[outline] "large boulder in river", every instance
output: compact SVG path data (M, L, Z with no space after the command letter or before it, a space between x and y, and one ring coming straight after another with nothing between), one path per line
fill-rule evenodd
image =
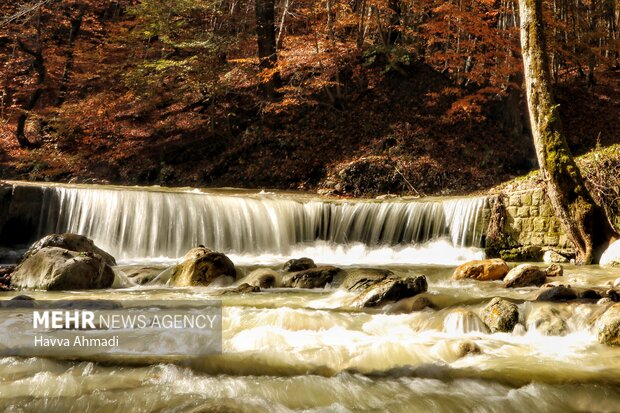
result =
M386 279L368 287L354 299L353 306L360 307L376 307L391 302L414 296L420 293L426 292L428 287L425 275L416 275L418 276L408 277L403 279L392 277Z
M546 277L546 273L536 266L529 264L520 264L508 272L508 273L504 279L504 287L509 288L514 288L532 286L532 285L539 286L545 283Z
M282 287L299 288L322 288L333 281L342 271L340 268L329 266L321 266L323 267L312 268L287 275L282 277Z
M244 282L250 285L258 287L262 289L267 288L280 287L282 278L281 274L277 272L267 268L261 268L251 272L244 280Z
M103 258L96 253L71 251L63 248L51 247L46 247L40 249L20 263L11 275L11 286L16 289L64 290L95 289L108 288L113 284L115 276L113 271Z
M504 279L509 270L507 264L502 259L496 258L495 259L477 260L470 261L463 264L456 268L451 278L457 280L462 279L472 279L480 281L491 281Z
M604 252L601 257L599 261L600 265L607 266L611 266L620 267L620 240L616 240L611 244L609 246Z
M232 282L236 277L236 270L234 265L230 259L225 255L218 252L214 252L207 248L202 247L198 247L189 251L184 257L181 263L177 264L174 268L169 282L171 286L183 287L192 286L207 286L217 279L223 279L228 282Z
M393 277L395 275L392 271L384 269L366 268L357 268L348 270L347 271L346 275L340 284L340 288L346 289L350 291L360 291L364 290L370 286L384 280L389 277Z
M113 256L96 246L92 240L84 236L70 233L65 233L61 234L50 234L35 242L23 256L20 262L22 262L35 254L43 248L52 247L57 247L76 252L81 252L98 254L103 259L107 265L115 266L116 262Z
M601 316L597 321L596 325L598 340L600 343L609 345L620 346L620 304L616 304L609 307Z
M481 314L482 318L485 323L493 333L498 332L512 332L516 324L518 323L519 315L518 309L516 305L496 296L488 305L484 307Z
M312 259L305 257L297 259L292 259L286 262L283 266L283 270L287 272L294 272L303 271L308 269L317 267Z

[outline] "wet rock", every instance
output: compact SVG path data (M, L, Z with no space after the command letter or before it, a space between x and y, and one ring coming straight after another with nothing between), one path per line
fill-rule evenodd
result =
M339 268L331 266L324 266L322 267L313 268L291 274L287 276L283 276L282 283L282 287L299 288L324 288L327 284L332 282L333 280L342 270Z
M227 289L222 292L223 295L232 294L239 294L256 293L261 291L260 287L248 284L249 283L243 283L235 287Z
M292 259L286 262L283 267L283 270L287 272L294 272L303 271L308 269L317 267L313 260L306 257L296 259Z
M427 291L427 281L424 275L413 276L402 279L392 277L388 278L368 287L354 299L353 306L360 307L373 307L380 306L389 302L396 301L422 293Z
M587 289L580 291L576 294L579 299L586 300L598 300L602 298L602 295L598 292L592 289Z
M391 314L401 314L414 312L421 311L426 308L432 308L433 304L431 300L427 297L423 295L418 295L402 299L392 304L390 304L385 308L385 312Z
M389 277L393 277L394 273L390 270L369 268L361 268L355 269L347 270L345 277L340 284L340 288L346 289L350 291L361 291Z
M620 240L616 240L616 241L609 245L609 246L602 255L599 261L600 265L609 266L620 267Z
M20 264L16 268L11 277L11 287L18 289L66 290L109 288L115 280L114 272L101 256L95 253L70 251L66 249L55 247L46 247L38 250L33 254L29 256Z
M84 236L70 233L65 233L61 234L49 234L33 244L23 256L20 262L25 261L28 257L32 256L42 249L49 247L55 247L77 252L93 253L99 255L108 266L115 266L116 262L113 256L96 246L92 240Z
M246 277L244 281L249 284L258 287L262 289L267 288L273 288L281 286L281 274L277 272L270 269L265 268L261 268L253 271Z
M544 335L551 336L559 336L567 334L567 326L563 316L557 308L549 307L537 307L531 311L528 317L528 326L535 329Z
M163 266L125 266L116 268L121 271L133 282L139 285L143 285L151 283L167 268Z
M199 247L191 250L184 256L183 261L174 267L170 280L170 285L179 287L196 286L206 286L211 284L217 279L225 279L229 282L235 281L236 273L235 266L227 256L218 252L214 252L207 248Z
M620 304L614 304L607 309L596 322L598 341L603 344L618 346L620 345Z
M484 307L481 314L482 318L485 323L493 333L498 332L511 332L516 324L518 323L519 315L518 309L516 305L498 297L495 297L488 305Z
M544 271L540 270L537 266L529 264L521 264L510 270L504 279L504 288L514 288L525 287L534 285L539 286L543 284L546 279L546 275Z
M614 289L610 289L605 292L605 296L609 298L614 302L620 302L620 293Z
M561 285L554 286L543 287L540 292L536 297L536 301L549 301L553 302L568 301L576 299L577 295L576 291L571 288L567 286Z
M474 279L480 281L490 281L503 279L509 271L507 264L501 259L495 258L497 259L478 260L470 261L461 265L455 269L455 270L451 278L456 280L463 279Z
M608 297L604 297L597 301L597 305L606 305L611 304L614 302Z
M557 264L551 264L545 269L545 273L547 277L559 277L563 276L563 268L561 265Z
M26 295L19 295L14 297L9 300L0 301L0 308L30 308L34 307L34 298Z
M547 250L543 255L543 262L548 263L546 264L559 263L568 263L570 260L566 257L553 250Z
M461 358L471 354L480 354L481 350L479 346L475 343L470 341L463 341L458 344L458 348L457 353L458 357Z

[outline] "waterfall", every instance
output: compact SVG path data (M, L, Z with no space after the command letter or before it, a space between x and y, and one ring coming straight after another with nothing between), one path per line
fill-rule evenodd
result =
M296 245L318 241L341 245L360 243L370 246L390 246L416 244L447 237L453 246L480 246L484 230L484 209L487 204L486 197L415 200L328 200L294 196L233 194L105 188L48 186L44 188L40 233L71 232L89 236L100 246L120 258L143 257L179 257L192 247L201 244L218 251L237 253L261 253L266 252L286 254Z

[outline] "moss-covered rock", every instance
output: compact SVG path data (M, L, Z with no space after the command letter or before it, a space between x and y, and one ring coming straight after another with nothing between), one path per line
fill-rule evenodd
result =
M485 323L493 333L498 332L511 332L516 324L518 323L519 315L518 309L516 305L498 297L495 297L488 305L483 308L482 313L482 318Z

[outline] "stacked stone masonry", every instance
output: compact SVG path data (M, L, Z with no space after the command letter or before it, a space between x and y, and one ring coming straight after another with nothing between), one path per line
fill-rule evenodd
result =
M555 249L571 249L572 245L562 228L559 219L555 217L552 207L545 197L542 191L537 189L504 194L503 201L506 211L506 219L504 227L504 232L520 245L529 246L551 247Z

